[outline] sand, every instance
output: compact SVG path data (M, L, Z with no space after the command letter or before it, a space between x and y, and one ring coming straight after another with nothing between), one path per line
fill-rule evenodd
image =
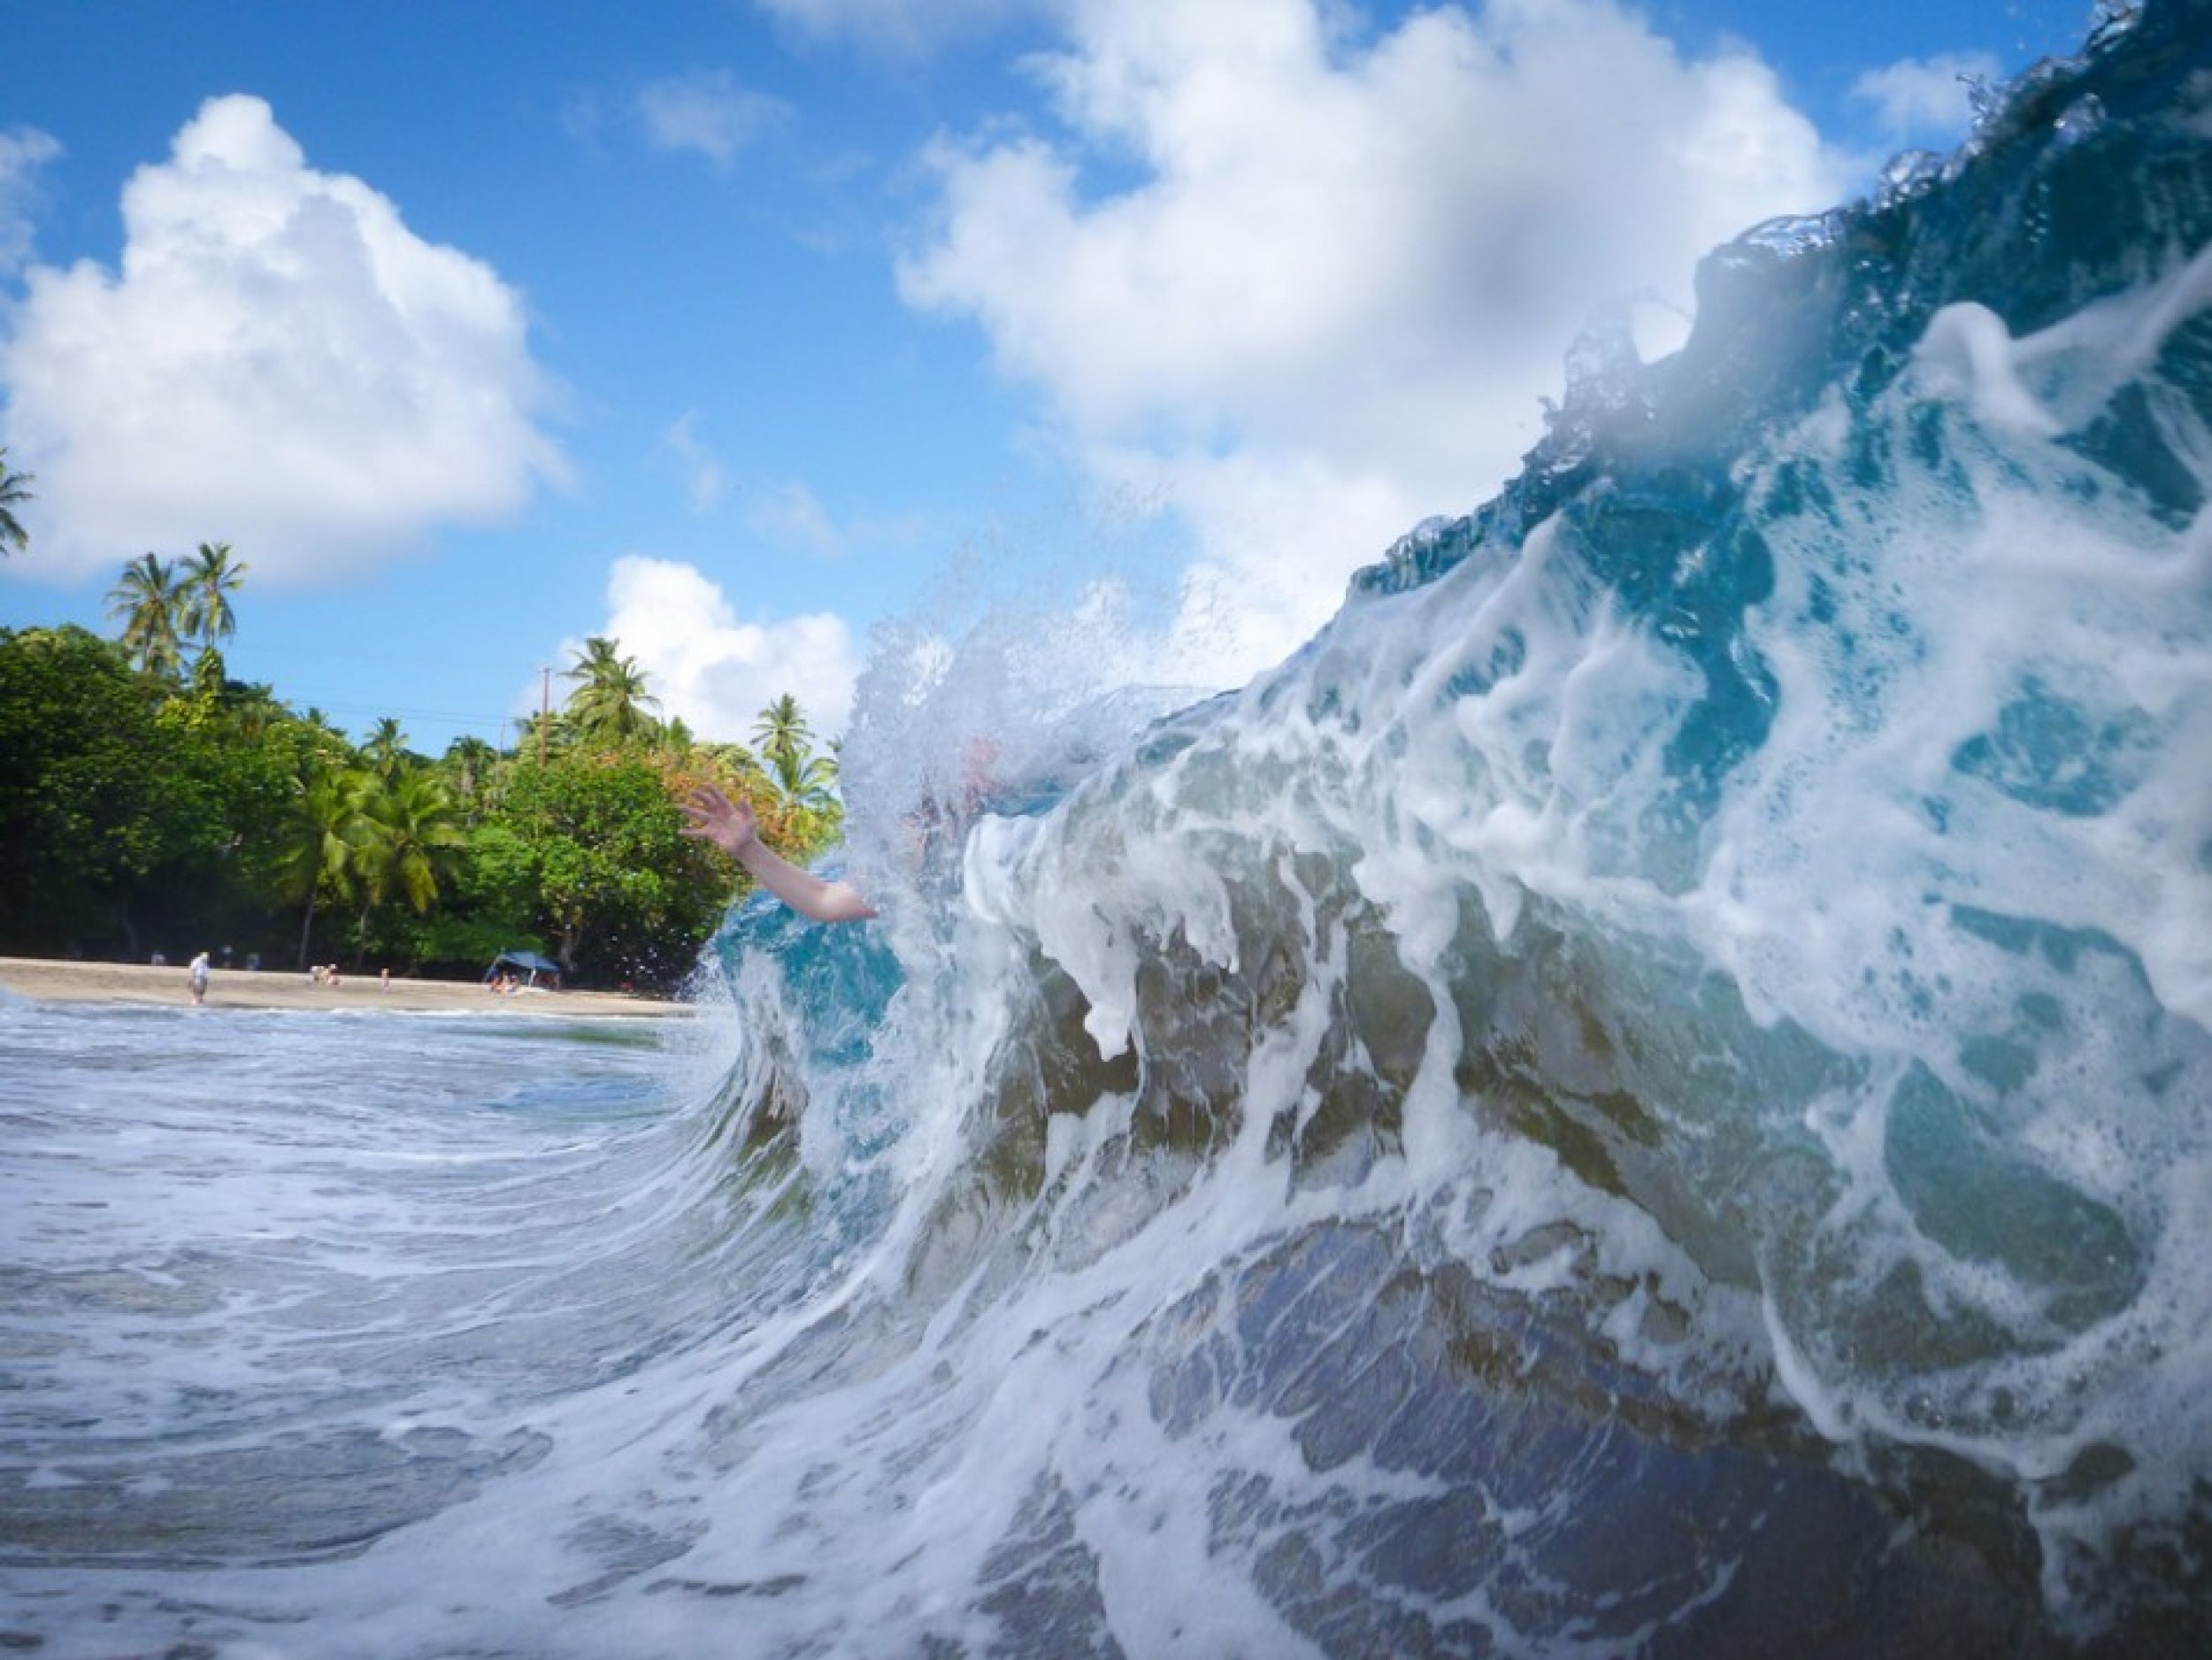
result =
M626 994L572 990L526 990L498 996L479 983L394 978L384 990L374 974L343 977L338 986L313 983L303 971L216 969L211 975L206 1007L242 1009L312 1009L368 1012L455 1012L583 1017L687 1015L690 1004ZM187 967L0 957L0 988L35 1000L62 1002L103 1002L190 1005Z

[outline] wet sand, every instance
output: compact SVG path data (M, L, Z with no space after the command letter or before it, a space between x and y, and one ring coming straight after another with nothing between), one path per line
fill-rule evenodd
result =
M215 1008L539 1015L568 1017L646 1017L689 1014L691 1004L626 994L574 990L527 990L496 995L479 983L398 978L382 990L375 975L345 976L338 986L313 983L304 972L264 969L257 972L218 967L211 974L205 1006ZM35 1000L62 1002L104 1002L189 1005L187 967L0 957L0 988Z

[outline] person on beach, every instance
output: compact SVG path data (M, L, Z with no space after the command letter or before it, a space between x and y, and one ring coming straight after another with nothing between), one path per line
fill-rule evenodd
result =
M204 1004L210 981L210 958L208 951L201 950L191 961L188 972L188 987L192 1003L196 1005Z
M849 922L869 919L879 914L863 895L847 881L827 880L791 864L760 841L756 817L749 803L731 800L715 786L702 785L694 789L683 809L691 821L682 834L713 843L734 858L764 888L795 912L818 922Z

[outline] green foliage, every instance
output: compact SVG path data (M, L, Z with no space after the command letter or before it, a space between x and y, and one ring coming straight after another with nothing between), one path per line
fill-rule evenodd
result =
M742 874L718 854L683 834L680 800L709 780L754 802L765 840L795 860L811 858L840 834L834 757L814 755L803 711L787 696L762 712L763 762L741 745L700 744L679 721L655 721L644 677L610 640L595 639L580 657L557 747L527 732L514 752L462 738L434 763L410 751L397 721L384 719L357 749L316 710L296 714L265 688L229 680L217 642L235 626L227 599L245 568L223 544L204 544L183 576L152 553L131 563L109 600L124 638L106 642L79 627L0 632L0 951L130 957L211 949L455 973L472 977L501 949L523 945L558 958L576 982L673 986L687 974Z
M0 557L10 550L23 551L28 547L28 534L15 515L13 509L34 497L26 487L35 480L35 475L15 473L6 466L6 448L0 445Z
M401 723L393 717L379 718L367 740L361 745L364 760L381 777L388 780L396 775L402 768L418 760L406 748L405 734Z
M452 875L465 839L453 800L442 782L425 768L406 765L388 775L373 772L359 776L352 860L366 911L396 901L419 915L428 911Z
M218 640L229 638L235 633L235 617L229 596L242 587L245 572L250 568L244 562L234 561L229 543L201 543L185 566L179 589L180 599L178 620L180 632L211 648Z
M591 636L563 677L580 682L566 699L563 712L569 732L577 743L619 747L655 735L658 725L651 712L658 702L647 692L647 677L633 659L618 656L618 643L605 637Z
M325 764L319 757L309 756L296 774L277 831L277 852L271 867L277 895L303 908L298 960L303 967L309 960L318 906L326 902L344 903L353 895L350 835L355 796L349 769Z
M687 972L722 911L729 885L698 843L680 834L684 820L662 772L643 757L557 754L542 768L530 759L515 765L499 803L476 837L477 852L491 893L536 895L536 929L553 941L550 954L567 970L604 979L665 983Z
M181 949L185 939L233 929L250 916L245 851L255 808L268 802L272 772L261 744L239 742L236 726L134 671L122 649L75 627L0 633L0 947L19 951Z
M172 678L181 671L183 619L188 593L173 566L150 551L127 565L121 578L107 596L108 617L121 625L121 642L142 672Z

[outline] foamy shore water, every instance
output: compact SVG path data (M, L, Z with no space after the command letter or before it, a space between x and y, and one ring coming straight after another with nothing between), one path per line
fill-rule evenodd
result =
M499 996L480 983L394 978L385 988L374 974L343 976L337 987L313 982L305 972L290 969L218 969L211 974L206 1008L411 1012L509 1013L566 1017L647 1017L688 1014L689 1003L628 994L576 990L527 990ZM0 957L0 988L24 996L47 1002L98 1002L190 1005L186 966Z

